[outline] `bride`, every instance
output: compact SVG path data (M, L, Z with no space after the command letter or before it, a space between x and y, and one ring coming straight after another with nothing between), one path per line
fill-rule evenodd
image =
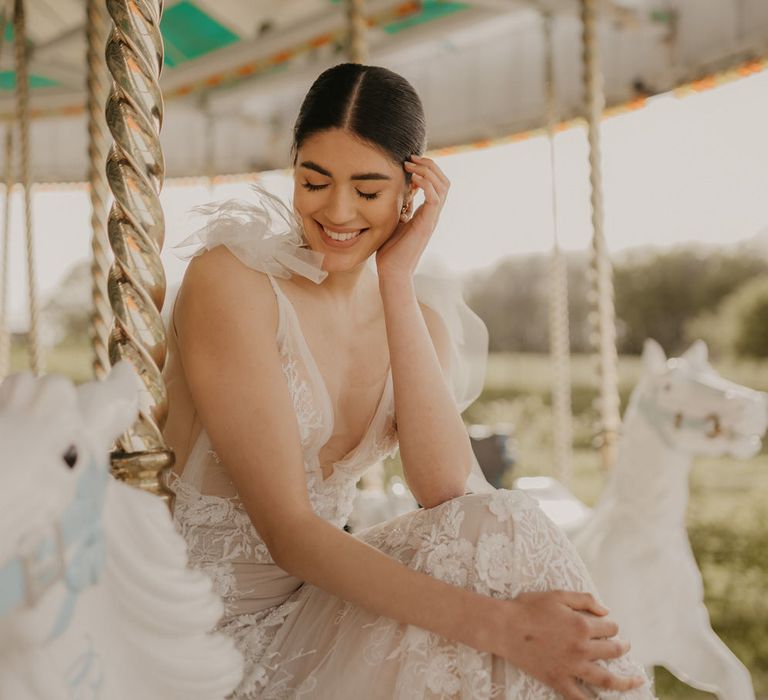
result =
M191 564L209 573L226 606L219 629L234 638L246 661L236 698L510 698L529 700L542 698L653 697L641 669L634 664L572 547L531 499L518 492L465 493L474 458L460 412L480 393L487 343L485 326L447 285L414 273L437 224L450 184L436 163L424 157L425 123L420 100L407 80L383 68L343 63L322 73L307 93L294 126L294 211L262 190L253 203L231 201L208 209L208 224L185 242L195 247L172 314L167 368L170 408L165 434L178 459L168 484L175 493L174 519L188 543ZM343 530L362 473L399 446L406 481L422 508L352 535ZM414 196L420 190L425 201L415 209Z

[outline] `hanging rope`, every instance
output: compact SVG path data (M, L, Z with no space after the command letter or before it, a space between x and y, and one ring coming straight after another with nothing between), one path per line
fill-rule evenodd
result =
M5 204L3 212L2 229L2 254L0 272L0 381L7 376L10 370L10 333L7 322L7 300L9 257L10 223L10 210L13 181L13 124L8 124L6 128L5 151Z
M2 237L2 244L0 252L0 381L7 376L10 370L10 333L7 323L7 300L9 257L10 225L10 206L13 181L13 126L11 122L6 125L5 154L5 202L3 212L2 229L0 233ZM6 28L8 20L8 7L3 5L0 15L0 58L3 51Z
M41 375L44 370L39 341L39 322L34 254L30 166L28 63L28 53L26 39L24 0L15 0L13 20L14 26L14 40L16 63L16 89L17 105L16 118L19 126L20 166L19 174L24 196L24 216L28 285L29 319L28 346L31 368L36 375Z
M591 289L590 300L592 308L590 313L591 339L598 355L599 371L599 397L598 404L600 419L598 440L604 466L609 467L614 463L617 437L620 425L615 322L613 292L612 268L605 241L603 223L603 202L599 124L604 105L599 48L597 33L597 0L582 0L583 54L586 112L588 131L592 218L593 231L590 272Z
M174 455L167 449L161 431L167 416L167 393L161 373L167 350L165 333L160 313L165 295L165 277L160 257L164 236L164 219L159 197L164 175L164 161L159 136L163 113L163 104L159 81L163 58L163 45L159 26L163 0L107 0L107 7L114 24L106 45L106 61L113 80L106 106L106 120L114 141L107 160L107 176L114 198L108 220L108 233L115 260L108 279L108 292L115 318L109 345L110 360L113 364L124 358L132 362L144 384L138 422L118 442L118 450L112 457L113 472L117 477L154 493L161 493L159 471L172 465Z
M347 0L348 38L348 53L349 61L353 63L364 64L368 62L367 22L365 15L365 0Z
M553 245L550 259L549 304L550 351L553 373L552 395L553 411L554 459L557 478L568 487L572 480L572 449L573 435L571 393L571 384L567 271L566 262L559 245L557 210L556 156L555 149L555 128L558 120L554 68L554 50L552 38L553 19L551 14L543 13L543 27L545 50L545 75L547 106L547 130L550 158Z
M91 268L92 286L92 308L90 334L93 353L93 371L97 378L102 379L109 369L108 339L113 317L107 294L107 278L111 263L111 253L107 236L107 203L109 191L104 167L108 149L108 132L104 112L109 86L104 50L107 34L108 13L104 0L87 0L87 43L87 81L88 143L89 166L88 174L91 210L92 256Z

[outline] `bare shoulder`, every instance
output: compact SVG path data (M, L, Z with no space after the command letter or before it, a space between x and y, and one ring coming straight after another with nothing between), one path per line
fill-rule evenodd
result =
M201 323L212 330L238 326L248 326L247 320L258 320L261 326L276 327L278 314L275 296L267 275L247 267L223 245L206 252L191 260L179 290L175 319L181 335L185 328L198 328Z

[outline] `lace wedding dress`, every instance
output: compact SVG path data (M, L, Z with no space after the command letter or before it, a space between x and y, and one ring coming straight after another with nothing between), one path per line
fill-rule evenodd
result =
M234 697L254 699L301 698L389 700L396 699L555 699L557 693L503 659L419 628L375 615L295 577L277 567L244 510L189 402L190 435L198 431L180 478L173 475L168 484L175 493L174 520L188 544L191 565L209 574L226 607L218 629L232 636L245 657L245 673ZM308 492L316 514L341 529L351 513L358 480L370 465L398 450L391 371L364 439L323 478L317 455L333 431L333 413L328 392L303 335L298 316L276 279L299 273L319 283L323 280L322 255L303 247L298 223L285 205L261 190L259 204L229 202L214 210L208 224L181 245L196 245L193 256L223 243L244 263L269 276L279 310L277 341L300 432ZM492 489L476 472L467 484L474 491L430 509L416 510L353 535L406 565L452 584L498 598L512 598L521 592L554 589L593 591L589 576L570 543L531 498L517 491ZM480 394L487 351L487 330L465 305L456 286L427 276L416 276L418 298L440 313L452 338L454 358L451 387L461 410ZM642 672L628 657L604 664L614 672L630 675ZM170 390L184 401L183 376L168 376ZM653 697L647 685L622 697L644 700ZM616 697L621 694L586 690L595 697ZM171 375L176 341L171 331Z

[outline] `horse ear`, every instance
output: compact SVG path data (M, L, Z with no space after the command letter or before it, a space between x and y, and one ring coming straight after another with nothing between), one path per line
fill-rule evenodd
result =
M114 366L104 381L92 381L78 387L78 400L82 414L87 424L93 429L94 433L107 439L112 440L130 427L137 417L139 393L144 386L130 363L123 360Z
M698 339L691 346L682 356L683 357L690 361L693 366L700 367L706 366L708 363L708 347L705 341Z
M664 350L658 342L651 338L647 338L644 343L642 358L643 364L646 369L652 372L657 373L662 372L666 365L666 356Z

